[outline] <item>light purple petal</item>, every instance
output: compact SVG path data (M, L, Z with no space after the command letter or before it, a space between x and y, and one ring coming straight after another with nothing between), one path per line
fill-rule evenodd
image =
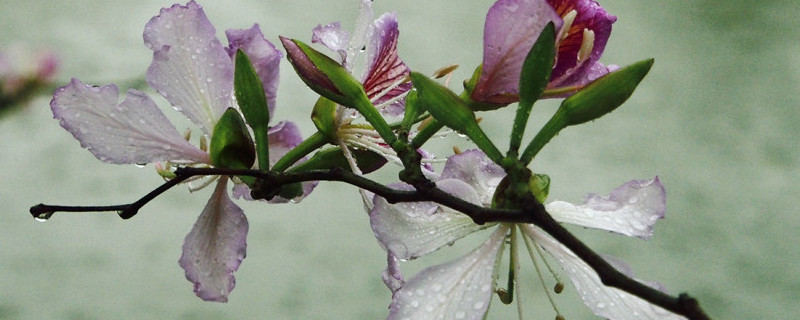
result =
M227 194L227 178L221 177L215 190L191 231L186 237L183 246L183 253L179 261L180 266L185 270L186 278L194 284L194 290L197 296L206 301L226 302L228 294L232 291L235 285L235 279L233 274L238 268L246 253L246 237L248 230L248 223L243 211L231 201Z
M51 102L51 108L55 119L80 142L82 147L86 148L98 159L105 162L121 164L142 163L170 160L187 160L208 163L208 154L188 143L150 98L140 91L130 90L124 100L118 103L119 95L118 88L114 85L99 87L88 86L73 78L69 84L57 89Z
M504 240L508 231L507 225L498 228L482 246L470 253L454 261L425 269L412 278L394 295L388 319L483 319L487 311L494 292L496 267L500 260Z
M367 59L368 64L361 81L369 98L376 99L372 102L377 105L403 94L411 89L412 84L409 82L398 85L379 98L375 98L382 92L409 75L410 71L406 64L399 58L397 51L397 42L399 34L396 13L385 13L375 21L368 32ZM391 116L399 116L404 110L402 101L398 101L380 109Z
M276 96L279 80L279 64L283 54L272 43L265 39L257 23L249 29L230 29L225 32L229 42L229 46L226 50L233 60L235 57L236 52L239 48L247 55L254 67L262 83L267 99L270 117L272 116L276 103Z
M473 187L479 196L481 204L486 206L491 204L491 199L497 187L506 174L502 168L490 160L482 151L476 149L466 151L449 157L442 172L440 179L458 179L465 182Z
M518 100L519 75L524 59L545 26L551 21L555 22L557 30L561 28L562 20L548 3L544 0L498 0L489 10L486 20L484 32L484 51L481 75L472 94L472 99L476 101L503 104L514 102Z
M340 57L339 62L344 65L347 58L347 51L350 45L350 37L349 33L341 28L341 25L338 21L325 26L319 25L312 30L312 43L320 43L333 51L337 52Z
M582 85L578 80L586 78L586 74L600 58L606 45L612 29L612 24L616 21L616 17L609 14L594 0L547 0L561 17L574 10L577 14L570 27L565 37L558 43L558 55L551 79L560 79L560 86ZM594 34L594 38L591 55L584 63L588 68L575 68L579 63L577 59L583 40L583 29L591 30ZM567 77L574 80L566 82Z
M578 206L562 201L556 201L548 204L544 207L558 222L569 223L591 228L601 229L618 233L629 236L634 236L646 239L653 235L653 226L657 220L664 218L666 202L666 196L664 188L656 176L653 180L633 180L613 190L608 196L602 196L595 194L588 195L583 205Z
M476 225L468 216L446 207L440 206L431 202L418 202L390 204L382 197L374 197L374 206L370 213L370 221L374 234L383 247L398 258L404 260L416 258L434 251L478 230L487 228L494 224ZM443 190L463 200L478 204L478 196L472 188L462 181L454 179L439 180L437 186ZM390 186L402 190L414 190L411 186L400 184Z
M201 7L191 0L186 6L175 5L162 9L159 15L151 19L145 27L144 36L145 43L155 54L146 76L148 84L159 92L179 111L202 128L207 135L211 135L217 120L231 104L233 85L233 63L215 35L215 29L208 20Z
M405 281L399 266L399 259L390 252L387 255L387 268L382 274L382 279L385 285L389 288L393 295L402 287L405 285Z
M679 316L618 289L603 285L597 274L571 251L533 225L519 225L522 232L558 260L586 305L597 315L604 318L625 320L652 319L684 319Z

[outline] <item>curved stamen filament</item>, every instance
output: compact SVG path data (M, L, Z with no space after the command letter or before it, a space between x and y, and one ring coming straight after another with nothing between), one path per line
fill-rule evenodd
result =
M534 253L534 249L539 255L540 259L545 260L538 248L538 246L529 237L523 236L524 240L530 256L532 260L537 274L543 287L547 297L557 316L557 319L563 318L563 317L558 309L552 296L549 289L545 287L545 282L538 263ZM545 263L549 270L549 265L545 262ZM556 281L560 283L560 279Z

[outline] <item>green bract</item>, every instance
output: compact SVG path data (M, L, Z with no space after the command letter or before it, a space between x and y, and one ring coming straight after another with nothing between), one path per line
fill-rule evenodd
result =
M253 164L255 160L255 149L247 128L244 121L237 110L233 108L228 108L215 125L209 148L209 153L211 162L214 166L219 168L242 169L249 169Z
M245 53L240 50L237 50L235 61L234 80L234 92L239 106L247 122L252 129L255 139L259 169L265 170L269 169L269 147L268 137L269 109L262 83L249 59Z

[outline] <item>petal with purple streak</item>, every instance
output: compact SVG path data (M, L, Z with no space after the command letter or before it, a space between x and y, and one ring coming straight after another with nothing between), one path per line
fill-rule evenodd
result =
M59 120L61 125L75 137L86 148L101 161L120 164L143 163L171 160L186 160L198 162L208 162L208 157L206 153L187 142L150 98L140 91L130 90L124 100L118 103L119 95L118 88L113 85L99 87L87 86L75 78L67 85L57 89L51 102L51 108L55 118Z
M556 30L560 29L562 20L545 0L499 0L490 8L486 18L484 33L484 49L482 69L480 77L472 94L472 99L479 102L485 102L497 104L507 104L518 100L519 74L525 57L546 25L552 21L556 23Z
M179 111L192 121L201 127L206 134L211 135L217 120L231 104L233 85L233 63L216 37L214 29L200 6L191 0L186 6L175 5L162 9L159 15L151 19L145 27L144 36L145 43L154 53L153 59L146 76L148 84L159 92Z
M231 201L227 194L227 178L221 177L208 203L184 241L183 252L178 264L185 270L186 278L194 284L194 290L198 297L208 301L226 302L228 294L232 291L235 285L235 279L233 274L238 268L246 253L246 237L248 230L248 224L244 211Z
M651 237L653 233L653 226L657 220L662 219L665 213L666 197L664 188L657 177L651 180L633 180L615 189L607 196L602 196L595 194L591 194L586 197L584 204L578 206L562 201L557 201L549 203L545 206L548 212L558 221L564 223L569 223L586 227L610 231L629 236L634 236L646 239Z
M229 46L226 50L233 60L237 50L240 49L247 55L255 69L262 83L267 99L270 117L273 115L276 102L276 96L279 80L279 64L282 57L282 54L272 43L265 39L257 23L249 29L230 29L225 31L229 42Z
M399 34L396 13L386 13L379 17L373 24L368 33L367 58L368 65L362 78L362 82L368 96L376 105L401 95L411 89L411 83L407 82L396 86L377 99L378 95L409 75L410 71L406 64L399 58L397 50L397 42ZM382 109L391 116L401 115L403 111L402 102L396 102Z

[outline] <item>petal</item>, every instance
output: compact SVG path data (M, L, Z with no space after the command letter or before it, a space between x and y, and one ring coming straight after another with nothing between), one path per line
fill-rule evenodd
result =
M547 0L559 15L563 17L571 11L576 11L576 15L564 39L559 41L557 63L550 78L557 79L579 70L573 68L578 64L577 57L583 41L583 30L588 29L594 33L594 40L591 54L586 64L591 66L601 57L611 32L612 24L616 21L616 17L609 14L594 0ZM581 84L580 83L565 83L561 86ZM582 73L589 71L580 69Z
M201 7L191 0L186 6L174 5L170 8L162 9L159 15L151 19L145 27L144 38L145 43L155 54L146 76L148 84L155 89L188 118L202 128L205 133L210 136L217 120L231 104L233 85L233 65L231 59L225 51L215 35L215 29L208 20Z
M319 25L312 30L312 43L320 43L333 51L337 52L340 56L339 62L344 65L344 63L347 57L347 51L350 45L350 37L349 33L341 28L341 25L338 21L325 26Z
M387 268L382 274L382 279L385 285L389 288L393 295L397 291L404 286L405 282L404 278L400 270L399 265L399 259L391 253L387 253Z
M571 251L533 225L520 225L522 232L558 260L573 283L584 302L594 313L601 317L611 319L684 319L679 316L618 289L603 285L598 276L592 269Z
M411 279L394 295L388 319L483 319L488 309L494 291L496 266L500 259L502 245L509 228L505 225L498 228L482 246L467 255L448 263L426 268Z
M514 102L518 100L519 74L525 57L546 25L551 21L555 22L557 30L561 28L562 20L545 0L499 0L490 8L485 22L483 63L480 77L472 94L472 99L476 101L503 104Z
M235 283L233 272L237 270L246 253L246 237L248 230L248 223L243 211L227 197L226 178L222 177L219 181L215 190L191 231L185 238L182 255L179 261L180 266L185 270L186 278L194 284L194 290L197 296L206 301L226 302L228 294L233 290Z
M404 260L416 258L434 251L478 230L487 228L493 224L477 225L467 216L449 208L437 205L431 202L418 202L390 204L383 197L374 197L374 206L370 213L370 222L375 235L383 247L398 258ZM438 181L437 186L443 190L457 197L473 203L478 203L478 197L474 189L462 181L454 179ZM414 190L411 186L400 184L390 186L400 190Z
M225 32L229 42L228 53L233 60L237 50L240 49L247 55L254 67L262 83L267 99L270 117L272 116L276 103L276 96L279 80L279 64L283 54L272 43L265 39L257 23L249 29L230 29Z
M440 179L458 179L465 182L474 188L480 198L480 202L484 205L489 205L495 190L506 174L502 168L487 158L482 151L476 149L466 151L449 157L442 172Z
M397 41L399 34L396 13L387 13L376 19L369 31L367 37L369 41L367 48L367 56L368 66L362 78L362 82L369 98L377 105L403 94L411 89L412 84L408 82L398 85L379 98L375 99L378 95L409 75L410 71L406 64L399 58L397 51ZM381 109L391 116L399 116L404 110L402 101L397 101Z
M80 142L82 147L86 148L101 161L120 164L143 163L170 160L186 160L205 163L209 162L207 153L188 143L150 98L140 91L130 90L124 100L118 104L119 95L118 88L114 85L99 87L88 86L73 78L69 84L57 89L51 102L51 108L55 119Z
M548 204L544 207L557 221L564 223L569 223L591 228L601 229L618 233L629 236L634 236L646 239L653 235L653 226L658 219L662 219L665 215L666 197L664 188L657 177L651 180L633 180L615 189L607 196L602 196L595 194L588 195L583 205L578 206L562 201L556 201Z

